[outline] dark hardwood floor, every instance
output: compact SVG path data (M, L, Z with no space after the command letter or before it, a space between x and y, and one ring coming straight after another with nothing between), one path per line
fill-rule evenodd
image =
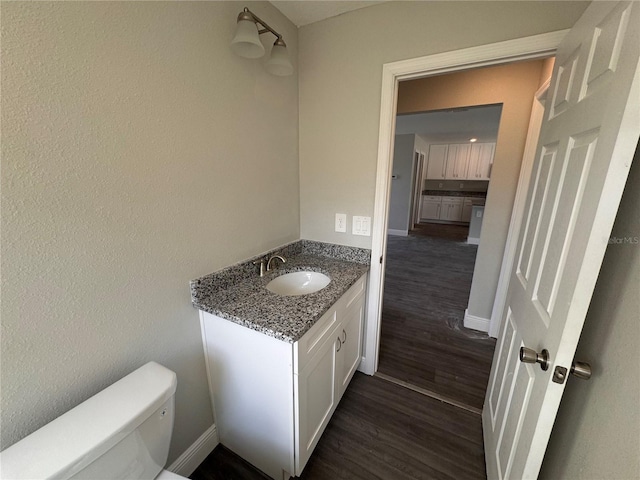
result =
M496 341L483 333L463 328L464 311L467 307L477 247L465 243L468 230L466 226L423 224L408 237L390 236L388 240L384 298L383 303L379 372L475 409L482 408Z
M420 394L377 377L370 377L357 372L326 429L300 478L309 480L360 479L408 480L413 479L485 479L485 469L480 416ZM222 446L218 446L190 477L195 480L262 480L268 478Z
M486 479L480 411L482 404L495 342L486 335L462 328L462 319L467 303L477 247L462 244L467 235L465 227L424 225L411 237L391 237L389 241L383 313L379 376L370 377L357 372L337 408L300 478L309 480L358 479L406 480L413 479ZM269 478L220 444L190 477L195 480L261 480ZM428 389L430 397L419 392Z

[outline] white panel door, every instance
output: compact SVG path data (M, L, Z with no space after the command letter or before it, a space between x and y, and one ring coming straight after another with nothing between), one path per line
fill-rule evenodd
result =
M500 338L496 349L483 412L483 425L487 474L490 479L532 479L537 477L565 385L565 380L553 381L556 368L570 369L638 139L640 128L640 74L638 63L640 44L640 3L593 2L559 47L550 90L551 99L547 104L509 285ZM538 364L521 363L518 356L521 346L549 353L549 368L544 372Z

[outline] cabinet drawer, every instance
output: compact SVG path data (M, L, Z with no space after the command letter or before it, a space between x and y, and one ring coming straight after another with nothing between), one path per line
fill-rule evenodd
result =
M347 291L314 325L299 341L294 343L294 351L293 368L294 374L298 374L305 366L309 360L322 345L328 337L334 335L336 326L340 320L337 315L337 311L344 311L360 299L364 294L366 283L366 275L364 275L354 284Z
M442 203L461 205L463 204L464 199L463 197L459 197L445 196L446 197L442 197Z
M439 202L443 199L442 198L441 196L435 196L423 195L422 197L423 203L424 201L431 202Z
M354 285L352 285L349 289L343 296L336 304L341 306L345 309L349 309L355 302L359 300L364 294L366 283L366 276L362 276Z

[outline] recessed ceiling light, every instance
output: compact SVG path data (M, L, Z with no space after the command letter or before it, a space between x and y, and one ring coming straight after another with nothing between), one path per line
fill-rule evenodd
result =
M477 138L471 138L469 141L472 143L477 142Z

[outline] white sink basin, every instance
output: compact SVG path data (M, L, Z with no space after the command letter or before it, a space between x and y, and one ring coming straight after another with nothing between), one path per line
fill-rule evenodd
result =
M277 277L268 283L266 287L268 290L279 295L288 296L294 296L307 294L316 292L324 288L330 283L331 279L322 273L310 271L299 271L285 274Z

